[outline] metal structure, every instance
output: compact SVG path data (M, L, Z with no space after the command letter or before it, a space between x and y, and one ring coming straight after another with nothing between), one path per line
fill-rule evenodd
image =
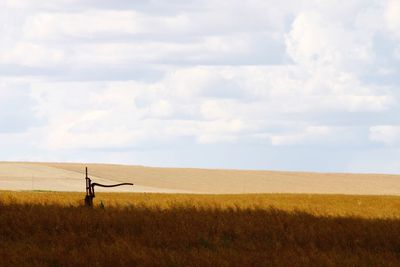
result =
M85 205L89 207L92 207L93 205L93 200L95 197L95 192L94 187L97 186L110 188L111 187L115 187L127 185L135 185L132 183L123 183L111 185L105 185L97 183L92 183L92 181L88 176L88 169L86 166L86 190Z

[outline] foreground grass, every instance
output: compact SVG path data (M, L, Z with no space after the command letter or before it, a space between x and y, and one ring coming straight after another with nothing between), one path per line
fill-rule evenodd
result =
M400 196L361 196L339 195L293 194L256 194L234 195L201 195L179 194L160 194L138 193L97 193L94 202L97 206L101 203L107 207L150 207L164 209L175 208L181 206L191 206L199 208L215 208L219 209L236 208L242 208L264 209L272 207L281 210L290 212L295 211L300 211L319 216L343 216L347 217L352 216L364 218L400 218ZM77 207L83 204L84 193L70 192L28 192L0 191L0 202L7 204L27 204L56 205L68 207L72 206Z
M90 209L80 206L82 194L75 193L25 192L0 192L0 266L400 266L400 237L399 198L393 197L294 195L270 195L216 196L137 194L99 194L95 200L106 207Z

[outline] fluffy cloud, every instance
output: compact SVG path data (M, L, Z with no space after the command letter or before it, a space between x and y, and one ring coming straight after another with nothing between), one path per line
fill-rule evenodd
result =
M298 64L304 65L308 68L321 68L334 67L343 71L354 71L361 66L372 62L374 55L372 51L370 38L367 34L345 28L341 23L336 20L326 20L321 13L314 12L300 13L293 22L292 29L286 40L287 50L292 59Z
M380 144L383 149L398 143L398 120L399 80L395 78L400 66L394 57L398 54L399 0L371 1L354 0L338 5L336 1L263 1L259 0L218 2L212 1L120 1L116 2L83 0L43 1L18 0L0 2L0 101L2 138L8 140L8 150L22 151L21 144L26 144L28 159L73 160L89 158L93 160L109 160L112 155L117 157L111 161L117 162L148 158L143 164L153 164L151 159L173 154L178 159L169 163L177 166L187 158L206 166L211 164L208 158L199 159L196 152L213 147L216 156L228 146L238 148L236 162L245 162L245 152L256 146L264 152L250 156L256 162L272 151L281 157L271 166L264 162L251 165L251 159L239 167L269 167L283 166L285 161L306 147L316 151L361 147L367 150ZM353 165L337 156L335 166L342 170ZM311 155L310 162L303 168L314 168ZM227 167L236 167L228 164L233 155L227 155ZM347 153L358 158L356 149ZM10 158L19 158L17 152Z
M374 87L364 88L352 79L348 78L326 84L321 81L317 84L307 74L303 77L299 74L291 78L286 77L286 72L277 71L272 67L203 67L177 69L166 74L163 80L152 83L146 83L133 81L121 82L74 82L36 83L32 89L32 94L38 103L36 112L37 116L44 117L49 122L44 135L44 142L52 149L75 147L118 147L138 145L142 142L163 142L182 137L191 137L200 143L231 142L251 138L263 138L267 135L272 145L302 144L305 139L309 143L317 137L322 139L330 134L329 126L308 124L303 120L302 130L296 133L298 123L283 118L287 116L295 116L302 121L307 114L322 113L333 116L337 112L382 112L392 107L394 99L390 94L375 92ZM280 125L281 134L271 135L269 131ZM335 133L338 140L342 139L346 143L346 136ZM91 139L90 135L97 136ZM115 136L115 141L110 137Z

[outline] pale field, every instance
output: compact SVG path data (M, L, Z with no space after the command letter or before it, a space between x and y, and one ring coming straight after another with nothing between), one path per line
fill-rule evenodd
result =
M362 195L400 195L400 175L374 174L317 173L299 172L264 171L240 170L197 169L183 168L163 168L105 164L40 163L16 163L2 162L0 166L0 190L40 190L63 191L84 191L84 174L85 166L89 167L89 176L96 182L107 184L122 182L132 182L136 185L132 187L119 187L113 191L132 192L186 193L209 194L273 193L337 194ZM96 188L99 192L106 190L100 188Z

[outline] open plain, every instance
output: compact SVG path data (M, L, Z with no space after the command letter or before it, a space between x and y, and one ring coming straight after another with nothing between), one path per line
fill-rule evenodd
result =
M375 174L340 174L258 171L219 170L164 168L101 164L25 163L0 162L0 266L400 266L400 260L400 191L399 184L400 176ZM89 168L89 176L98 183L111 184L121 182L134 182L135 186L104 190L99 189L92 208L84 207L85 165Z
M130 182L136 183L134 187L122 187L115 189L98 189L102 191L145 192L176 193L223 194L272 193L298 193L321 194L384 195L400 195L400 175L375 174L318 173L246 170L197 169L193 168L162 168L138 166L103 164L51 163L22 163L2 162L0 166L0 190L38 190L61 191L84 191L84 176L85 166L89 167L89 175L95 181L101 183Z

